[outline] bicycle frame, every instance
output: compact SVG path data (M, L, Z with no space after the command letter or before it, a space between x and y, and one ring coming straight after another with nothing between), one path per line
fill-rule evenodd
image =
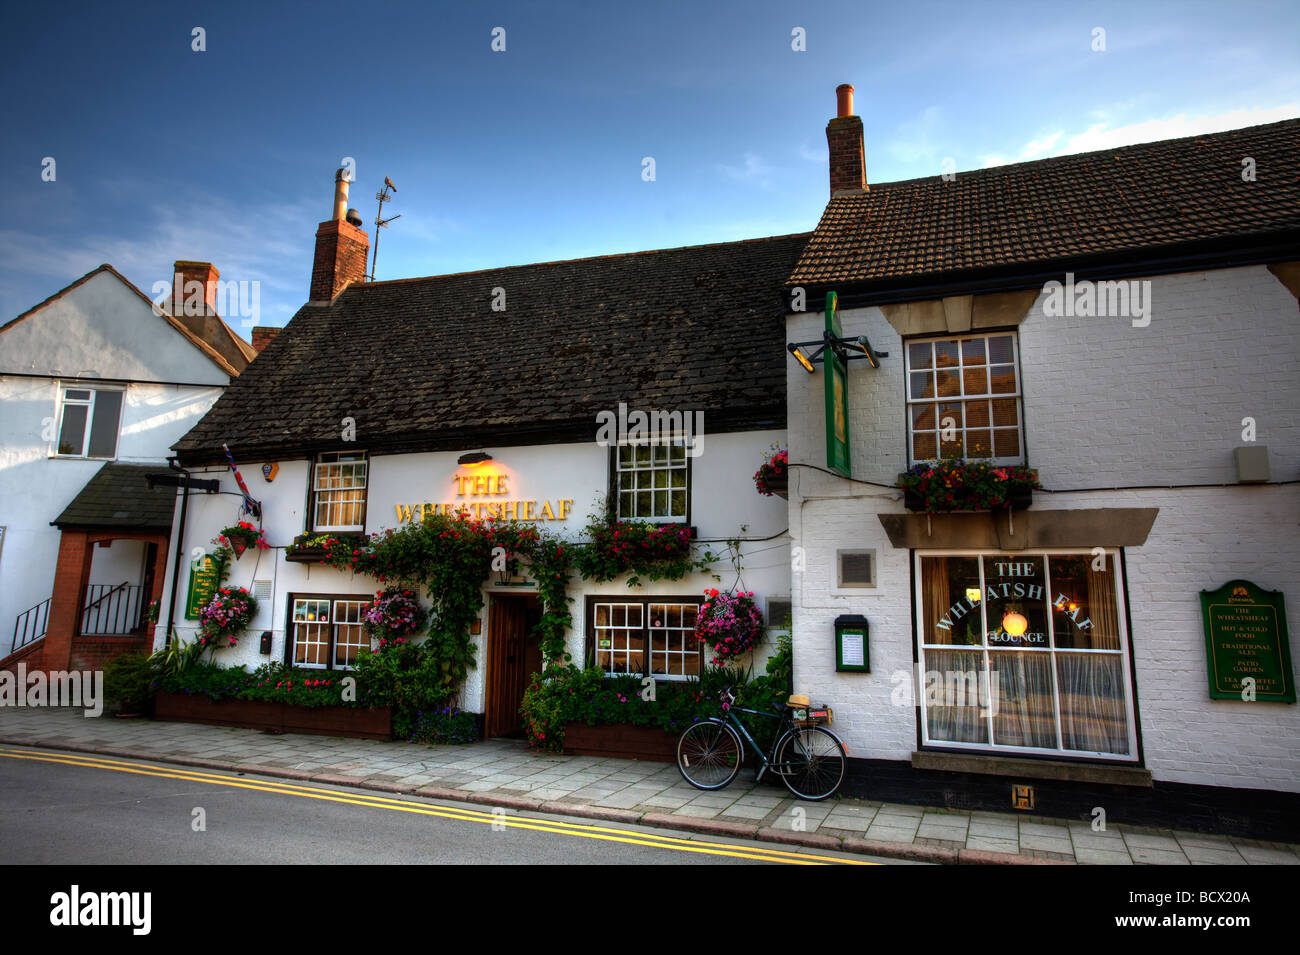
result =
M725 719L715 720L730 726L737 731L743 742L751 748L759 760L759 766L754 780L758 782L769 769L777 775L791 775L794 764L788 763L777 763L774 759L779 742L796 726L786 713L781 714L731 706L727 709ZM744 713L777 720L779 724L769 751L765 753L753 738L740 720L736 717L735 713Z

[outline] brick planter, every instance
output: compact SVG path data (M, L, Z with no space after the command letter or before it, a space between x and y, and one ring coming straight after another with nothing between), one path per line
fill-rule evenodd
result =
M628 758L671 763L676 761L676 745L679 734L666 732L657 728L619 724L593 726L585 723L571 723L566 725L564 751L568 754Z
M206 696L158 692L155 702L155 719L249 728L277 732L385 740L391 739L391 712L388 708L370 709L347 707L331 707L309 708L274 702L235 700L210 701Z

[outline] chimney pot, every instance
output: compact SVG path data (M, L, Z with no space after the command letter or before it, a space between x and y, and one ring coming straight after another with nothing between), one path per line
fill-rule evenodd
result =
M836 88L837 100L837 116L841 118L854 115L853 111L854 107L854 87L850 84L841 84Z
M347 202L349 183L345 169L338 169L335 175L334 217L320 224L317 230L312 274L309 289L309 302L315 304L327 304L351 283L366 281L366 268L369 255L369 242L367 233L359 227L360 216L354 212L350 217Z
M341 168L336 171L335 180L334 209L333 219L337 221L344 221L346 217L349 188L349 182L345 168Z

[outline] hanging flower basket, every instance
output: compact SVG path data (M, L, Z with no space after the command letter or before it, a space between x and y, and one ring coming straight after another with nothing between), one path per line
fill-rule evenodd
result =
M269 544L265 539L261 530L248 522L241 521L234 525L224 528L221 533L213 542L219 545L231 548L237 560L247 548L254 547L260 550L269 549Z
M719 665L750 652L761 639L763 632L763 621L761 612L754 602L752 592L724 593L712 589L705 591L706 601L701 604L696 620L695 635L701 641L714 647L713 665Z
M391 588L380 592L362 614L367 632L379 641L378 648L381 652L391 646L405 643L423 628L428 615L413 591Z
M759 493L765 496L778 496L784 498L788 498L788 451L774 444L769 451L764 453L764 462L754 474L755 487Z
M935 513L958 511L997 511L1025 509L1031 505L1033 489L1041 487L1035 470L1021 466L996 467L986 462L965 462L961 460L949 460L932 464L917 465L898 476L897 486L904 491L904 503L908 510Z
M214 650L224 646L235 647L239 637L256 615L258 607L256 599L244 588L233 588L223 587L218 589L210 601L200 610L197 642L207 648Z

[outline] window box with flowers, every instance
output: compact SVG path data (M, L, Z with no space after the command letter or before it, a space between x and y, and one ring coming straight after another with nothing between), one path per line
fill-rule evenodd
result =
M788 498L788 451L778 445L774 445L764 455L764 462L754 474L754 481L757 490L761 495Z
M300 563L330 563L337 555L346 551L349 555L354 550L365 545L368 540L363 536L355 535L307 534L297 536L285 549L285 561Z
M986 462L965 462L961 460L946 460L928 464L919 464L898 476L897 486L904 491L904 503L908 510L935 513L958 511L995 511L1024 509L1031 505L1033 489L1041 487L1035 470L1020 466L996 466Z

